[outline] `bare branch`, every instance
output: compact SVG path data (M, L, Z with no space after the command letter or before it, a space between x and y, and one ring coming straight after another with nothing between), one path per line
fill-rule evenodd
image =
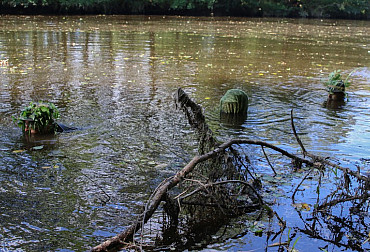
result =
M301 148L304 156L306 156L307 151L305 149L299 137L298 136L298 135L295 128L293 116L293 108L291 111L291 123L292 129L297 141Z
M265 151L263 146L261 147L264 155L269 165L273 171L275 176L276 174L277 176L277 174L274 168L270 162L268 157Z

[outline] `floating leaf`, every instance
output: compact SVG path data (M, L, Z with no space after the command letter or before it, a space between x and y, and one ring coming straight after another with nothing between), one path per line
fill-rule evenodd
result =
M292 205L299 210L303 210L310 211L311 208L310 208L309 204L305 203L297 203Z
M43 149L44 146L42 144L41 146L37 146L30 148L33 150L39 150Z
M26 150L15 150L11 153L21 153L25 151Z

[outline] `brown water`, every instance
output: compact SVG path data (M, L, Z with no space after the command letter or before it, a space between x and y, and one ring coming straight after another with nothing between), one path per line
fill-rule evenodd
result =
M181 111L176 111L172 96L178 87L182 87L204 108L211 128L221 140L233 137L246 137L264 140L293 152L299 151L299 147L291 133L290 110L294 109L296 126L307 149L318 154L338 159L343 165L354 169L358 164L364 174L369 173L370 135L370 84L370 27L368 21L175 17L145 16L57 16L0 16L0 59L8 63L0 68L0 188L0 248L5 250L36 251L78 251L85 250L120 231L134 220L151 192L164 178L172 174L195 154L195 143ZM50 139L25 139L11 120L29 101L46 100L55 103L60 110L62 123L79 127L78 131L60 134ZM240 88L246 91L250 98L248 118L236 126L220 120L217 108L220 97L230 88ZM343 107L335 109L322 106L326 96L322 81L334 69L341 69L346 76L355 69L350 79L352 84L348 89L349 99ZM246 250L260 248L266 246L266 236L259 238L248 232L241 236L235 236L237 232L243 233L248 226L243 219L241 229L231 229L229 236L204 246L218 250ZM293 229L303 225L283 196L293 187L289 184L276 195L275 210L285 218ZM246 147L258 173L272 174L257 148ZM308 246L314 251L328 243L311 238L295 229L301 238L295 247L302 251ZM276 165L279 174L291 174L290 168L276 157ZM329 248L335 251L339 248L331 244Z

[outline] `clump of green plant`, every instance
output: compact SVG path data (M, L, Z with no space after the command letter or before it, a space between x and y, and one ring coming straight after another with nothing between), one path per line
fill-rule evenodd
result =
M57 129L57 125L55 121L60 117L59 112L57 108L53 103L39 101L41 102L30 102L30 104L23 109L18 117L13 117L13 119L22 130L23 131L31 133L39 133L44 134L51 133L55 133Z
M350 82L348 82L348 78L349 78L353 71L349 74L345 80L342 79L341 70L335 70L329 74L329 76L326 82L324 82L325 86L327 87L327 91L331 94L338 93L342 93L346 94L345 89L347 87L350 85Z

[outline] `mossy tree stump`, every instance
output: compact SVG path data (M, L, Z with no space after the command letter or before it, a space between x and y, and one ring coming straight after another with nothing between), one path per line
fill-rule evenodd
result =
M248 98L247 94L243 91L239 89L229 89L221 99L220 102L220 107L221 113L232 114L245 114L247 113L248 105Z

